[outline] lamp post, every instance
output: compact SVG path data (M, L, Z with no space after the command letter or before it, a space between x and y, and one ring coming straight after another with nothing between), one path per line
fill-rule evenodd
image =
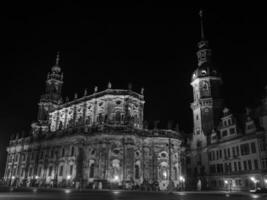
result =
M230 181L228 180L224 180L224 182L226 186L227 190L231 191L230 190Z
M67 175L67 185L70 186L70 182L71 176L69 175Z
M182 176L180 176L179 179L181 183L181 190L184 190L184 186L185 178Z
M258 180L256 179L254 178L256 177L250 177L250 179L254 184L255 189L254 187L255 191L256 189Z

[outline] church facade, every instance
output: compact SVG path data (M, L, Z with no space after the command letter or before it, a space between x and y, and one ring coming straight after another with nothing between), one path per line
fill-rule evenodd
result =
M171 130L162 130L156 129L150 130L143 128L143 110L145 105L143 90L139 93L133 91L130 86L127 90L119 89L113 89L110 82L106 90L100 91L95 86L93 94L88 95L86 89L83 96L78 98L76 94L72 101L62 99L61 94L63 82L63 77L59 63L59 56L47 77L45 94L41 95L37 121L31 124L32 133L28 136L17 136L11 139L7 150L8 154L4 178L9 185L74 187L105 188L120 187L124 188L143 187L154 187L164 190L170 185L178 187L182 184L181 163L181 139L178 132Z

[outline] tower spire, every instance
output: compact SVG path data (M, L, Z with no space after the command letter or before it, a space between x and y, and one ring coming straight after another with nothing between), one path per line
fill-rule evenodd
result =
M56 57L56 64L54 65L59 66L60 56L60 52L58 50Z
M60 57L60 53L58 50L56 57L56 62L54 66L52 68L52 72L55 73L60 73L61 71L61 69L59 65Z
M200 10L199 13L200 19L201 33L201 40L205 40L204 29L203 16L203 10Z

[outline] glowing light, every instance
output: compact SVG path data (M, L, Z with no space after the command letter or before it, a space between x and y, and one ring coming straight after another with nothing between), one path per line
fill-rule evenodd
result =
M250 180L255 183L259 182L258 181L258 180L255 179L255 177L250 177Z
M114 194L119 194L121 192L117 190L118 191L113 191Z
M13 176L10 178L14 180L15 178L15 176Z
M164 178L166 179L167 177L167 172L165 170L163 173Z
M67 180L70 180L71 178L71 176L69 175L67 175Z
M254 199L256 199L260 197L260 196L256 194L252 194L251 197Z
M68 194L72 191L69 189L65 189L64 193L65 192L67 194Z
M228 180L224 180L224 183L227 184L228 184Z
M267 179L266 179L264 181L267 185Z
M119 176L117 175L114 176L114 181L119 181Z
M182 176L181 177L180 175L179 180L183 182L185 181L185 178Z
M39 179L39 176L35 176L35 179Z

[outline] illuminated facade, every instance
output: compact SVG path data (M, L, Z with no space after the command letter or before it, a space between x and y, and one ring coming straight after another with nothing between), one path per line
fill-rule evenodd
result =
M211 50L207 42L204 37L202 19L201 26L202 39L198 44L198 50L197 54L198 60L198 68L193 72L191 84L193 89L194 100L191 106L193 113L194 128L189 147L187 163L187 186L198 190L209 189L238 190L244 190L255 189L255 187L267 187L267 108L266 103L267 93L262 105L257 109L252 111L248 111L238 121L229 110L223 106L223 101L220 95L220 86L222 83L221 77L214 67L211 61Z
M11 185L34 185L43 186L48 185L61 187L68 186L100 188L106 188L116 186L128 187L141 186L147 187L157 183L160 190L165 190L171 181L177 188L181 183L181 141L178 132L171 130L149 130L143 128L143 116L144 102L143 88L140 94L133 91L130 86L128 90L113 89L110 82L106 90L100 92L96 86L93 93L88 95L86 89L83 96L78 98L76 94L72 102L67 99L63 102L61 95L63 77L59 63L59 57L47 77L45 94L41 96L39 104L38 121L31 124L32 130L30 136L12 138L7 149L8 154L4 179Z

